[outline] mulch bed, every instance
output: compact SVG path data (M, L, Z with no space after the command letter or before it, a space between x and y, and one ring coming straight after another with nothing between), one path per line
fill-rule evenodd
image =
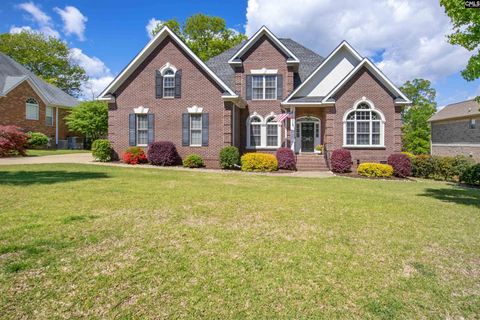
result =
M401 178L393 176L391 177L368 177L360 175L355 172L350 172L346 173L335 173L335 175L340 176L354 178L372 180L391 180L406 181L410 181L415 182L416 180L409 178Z

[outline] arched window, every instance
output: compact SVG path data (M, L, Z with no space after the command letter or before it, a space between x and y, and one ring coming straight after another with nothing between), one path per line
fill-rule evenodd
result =
M269 147L278 147L279 145L279 123L275 121L275 116L271 116L266 119L266 146Z
M269 149L275 149L280 147L281 135L281 129L280 124L275 119L276 115L272 113L265 118L265 120L258 114L255 113L249 117L247 121L247 148L254 149L258 149L262 148Z
M30 98L26 100L26 119L29 120L39 120L39 105L37 101L33 98Z
M371 103L365 100L360 102L352 109L347 112L344 117L344 146L352 146L367 147L369 146L380 147L384 145L384 119L383 115L380 111L375 109Z
M163 97L174 97L175 95L175 73L173 69L169 68L168 68L163 71Z
M262 120L259 116L251 116L248 122L248 133L249 131L248 137L249 139L248 146L253 148L258 147L262 145Z

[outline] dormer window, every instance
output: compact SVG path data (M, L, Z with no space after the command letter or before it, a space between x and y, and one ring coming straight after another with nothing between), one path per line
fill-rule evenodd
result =
M163 76L163 97L175 97L175 73L172 69L168 69L164 71Z

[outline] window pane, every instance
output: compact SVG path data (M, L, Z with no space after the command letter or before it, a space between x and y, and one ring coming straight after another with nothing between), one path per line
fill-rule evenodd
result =
M357 108L358 109L370 109L369 105L365 103L362 103L358 105Z
M174 97L175 95L175 88L164 88L164 97Z
M26 108L26 119L33 120L38 120L39 118L39 107L37 104L33 104L27 103Z
M174 77L164 77L164 87L173 87L175 86Z
M370 135L368 134L357 134L357 145L368 145L370 144L369 139Z
M252 98L255 99L263 99L263 88L253 88L252 94Z
M354 134L347 134L347 142L346 140L347 145L354 145Z
M378 113L374 112L372 112L372 120L381 120L381 118Z
M356 119L359 120L369 120L370 118L370 111L357 111L356 114Z
M200 130L191 130L191 145L201 145L202 143L202 131Z
M357 124L357 133L370 133L370 123L368 122L362 122L358 121Z
M353 134L354 132L354 122L347 122L346 125L346 132L349 133Z
M372 133L380 133L380 122L376 121L378 122L372 122Z
M202 128L202 123L201 114L192 114L191 116L190 114L191 120L191 130L197 130L195 129L201 130Z
M257 124L254 124L250 125L250 142L251 146L259 146L261 143L261 126Z
M274 88L266 88L265 91L265 99L276 99L276 89Z
M266 88L276 88L276 77L275 75L273 76L265 76L265 84Z
M137 130L137 144L140 145L144 145L148 144L148 131L144 130Z
M147 130L148 128L148 126L147 115L137 115L137 129L140 130Z
M252 76L252 87L255 88L263 88L263 76Z
M46 125L51 126L53 126L53 108L51 107L47 107L46 110Z
M372 145L380 145L380 134L372 134Z
M164 75L173 75L174 74L173 70L169 69L167 69L164 73Z

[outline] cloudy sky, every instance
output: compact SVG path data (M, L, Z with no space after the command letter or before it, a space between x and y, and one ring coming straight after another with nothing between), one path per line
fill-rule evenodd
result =
M105 0L93 2L89 1L62 1L52 0L27 2L3 0L0 6L0 32L18 32L24 29L34 30L65 40L72 49L72 58L84 67L91 79L83 90L87 98L100 92L149 40L149 31L157 22L175 17L181 21L192 14L200 12L225 18L229 27L250 35L263 25L268 26L278 37L290 37L326 57L343 39L348 41L363 55L370 57L396 84L402 84L405 80L421 77L431 80L436 88L439 106L480 95L480 80L469 82L462 79L459 72L465 65L471 53L460 47L452 46L446 42L445 36L452 29L448 18L436 0L342 0L278 0L216 1L182 0L172 1L124 1Z

